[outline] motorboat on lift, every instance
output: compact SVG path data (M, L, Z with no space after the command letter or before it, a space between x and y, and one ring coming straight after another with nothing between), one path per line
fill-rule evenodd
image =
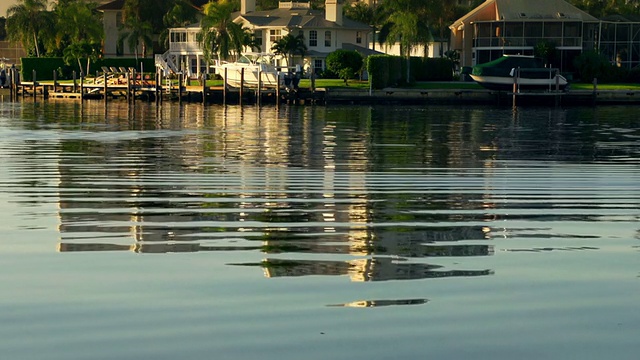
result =
M493 90L505 91L512 90L515 82L520 90L555 90L557 86L560 90L564 90L568 84L567 80L564 76L560 75L558 69L544 67L541 60L532 56L520 55L502 55L504 56L490 62L474 66L470 75L472 79L482 86L488 89Z
M233 87L239 87L243 79L245 87L257 87L260 79L260 86L264 88L274 88L280 85L280 73L279 69L275 64L275 55L262 53L246 53L241 56L234 62L217 61L213 66L216 74L220 75L224 79L226 84Z

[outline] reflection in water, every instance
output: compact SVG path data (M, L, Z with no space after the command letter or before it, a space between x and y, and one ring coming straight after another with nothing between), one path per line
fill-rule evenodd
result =
M203 359L215 354L228 359L253 359L273 353L283 360L360 358L411 359L427 353L433 359L499 359L534 353L536 358L633 358L637 352L638 257L640 253L640 132L636 107L498 109L489 107L302 107L264 108L164 104L86 103L25 101L21 103L0 103L0 197L3 263L0 322L17 326L0 328L4 352L12 359L92 359L98 357L155 359ZM343 311L353 307L377 307L376 311Z
M362 308L381 307L388 306L411 305L420 305L425 304L429 301L426 299L402 299L398 300L363 300L342 304L327 305L330 307L351 307Z
M386 257L371 258L346 261L314 260L295 260L265 259L260 263L233 264L247 266L262 266L267 278L290 276L327 275L348 275L352 281L362 282L369 281L410 280L432 278L481 276L494 274L492 270L441 270L443 266L419 263L410 263Z
M639 157L638 136L622 130L630 121L615 118L603 126L579 109L570 114L563 110L516 111L499 116L485 109L361 107L295 107L273 108L202 106L155 106L143 104L135 107L111 104L106 108L53 103L4 109L15 121L8 126L17 140L7 152L16 159L14 186L31 190L21 192L21 203L56 201L59 207L59 251L128 251L147 253L223 251L257 251L267 254L321 254L333 256L372 257L366 260L297 260L284 267L273 258L262 264L269 276L313 274L348 274L354 279L370 280L485 275L491 271L434 271L431 265L392 262L386 258L477 257L494 255L494 239L581 239L586 243L575 246L516 246L512 249L590 249L588 242L600 239L604 235L581 231L579 227L555 227L556 223L628 222L635 218L640 195L632 189L612 198L608 189L629 189L628 181L639 176L628 160ZM54 185L49 172L37 172L44 156L56 162ZM600 163L609 161L621 163L613 174L607 167L605 181Z

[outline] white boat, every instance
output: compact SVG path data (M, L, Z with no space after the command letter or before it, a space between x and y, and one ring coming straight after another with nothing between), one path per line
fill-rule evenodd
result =
M216 74L221 76L229 86L236 87L240 87L242 76L243 78L245 87L257 87L260 79L262 88L275 88L281 83L280 78L280 73L274 63L274 54L265 54L249 53L243 55L235 62L219 62L214 66Z
M475 81L484 87L493 90L512 90L515 82L520 90L528 90L532 89L543 90L555 90L556 86L561 90L565 89L568 84L567 79L558 73L557 69L547 68L541 65L539 61L532 56L514 55L503 55L505 56L491 62L475 66L470 76Z

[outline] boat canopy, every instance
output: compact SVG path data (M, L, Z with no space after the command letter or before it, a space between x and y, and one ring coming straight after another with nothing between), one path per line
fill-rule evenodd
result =
M537 69L544 68L543 64L541 60L532 56L516 55L503 55L503 56L495 60L482 64L477 65L473 67L472 74L478 76L510 76L511 70L515 68L532 69Z

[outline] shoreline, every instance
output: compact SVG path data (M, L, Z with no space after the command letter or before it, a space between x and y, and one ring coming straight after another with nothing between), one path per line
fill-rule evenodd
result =
M229 89L225 92L222 87L194 87L188 86L179 94L175 94L159 101L192 102L201 102L207 104L237 104L260 103L271 104L276 103L279 96L279 103L295 105L315 104L324 105L372 104L385 105L426 105L433 104L490 105L505 106L509 105L580 106L611 105L622 104L629 105L640 104L640 90L569 90L562 92L526 92L516 93L483 89L454 88L444 89L415 89L390 87L378 90L358 88L318 88L313 91L307 87L292 91L283 90L278 94L274 91L263 90L258 98L256 90L247 90L242 95L242 100L238 89ZM14 99L39 98L49 100L81 101L90 100L106 101L105 96L83 96L79 93L66 92L69 96L52 96L44 87L51 86L44 81L36 85L43 87L35 92L23 84L18 90L18 94L13 94ZM153 92L138 91L133 101L155 101ZM11 96L11 88L0 88L0 94L2 98ZM117 101L118 97L108 95L109 101Z

